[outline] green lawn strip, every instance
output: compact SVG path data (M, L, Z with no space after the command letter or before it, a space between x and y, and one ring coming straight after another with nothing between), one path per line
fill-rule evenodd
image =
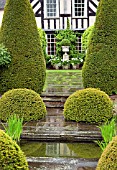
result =
M46 73L61 73L59 72L64 73L72 72L77 73L81 73L83 71L81 70L46 70Z

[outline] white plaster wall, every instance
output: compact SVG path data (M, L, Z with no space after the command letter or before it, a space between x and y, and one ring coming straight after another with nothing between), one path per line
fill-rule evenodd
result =
M60 14L71 14L71 0L60 0Z
M41 28L41 18L39 17L35 17L38 29L39 28Z
M95 25L94 24L96 17L94 16L90 16L89 19L89 26Z
M3 13L5 12L1 11L0 12L0 26L2 22Z
M64 14L64 1L62 0L59 1L60 9L60 14Z

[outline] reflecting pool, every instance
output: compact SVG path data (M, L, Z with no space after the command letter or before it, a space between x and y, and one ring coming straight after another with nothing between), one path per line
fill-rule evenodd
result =
M22 141L21 144L21 148L24 152L27 157L45 157L62 158L60 157L67 158L99 158L101 154L101 150L98 146L97 144L93 143L64 143L46 142L42 142Z

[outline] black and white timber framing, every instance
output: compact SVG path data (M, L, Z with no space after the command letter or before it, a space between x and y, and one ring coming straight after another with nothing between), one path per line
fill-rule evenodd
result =
M33 10L34 11L38 26L45 30L46 31L64 29L66 28L67 20L67 18L69 18L71 25L71 29L76 30L84 30L91 25L92 25L92 21L93 23L95 19L94 18L96 14L96 10L98 5L98 1L100 0L86 0L87 6L87 16L85 17L77 17L77 18L72 16L72 4L73 6L72 0L63 0L59 0L59 16L55 18L48 18L44 16L44 6L45 0L30 0ZM63 9L68 8L67 12ZM63 3L66 1L67 3L68 4ZM65 6L66 4L66 8Z
M46 9L45 7L46 5L46 1L48 0L30 0L30 2L34 12L36 18L37 24L38 27L43 29L45 31L47 38L48 45L47 46L47 54L50 55L56 55L56 41L54 35L55 31L58 30L62 30L66 28L67 26L67 19L69 19L71 28L72 30L77 31L80 33L82 33L90 26L94 24L95 20L96 12L99 1L100 0L57 0L58 5L59 9L57 17L46 17L45 13ZM76 2L84 2L86 7L85 16L81 17L74 17L73 12L74 14L74 3L78 3ZM81 38L80 36L78 39L78 41L77 48L80 53L82 51ZM48 2L53 2L53 0L49 0Z

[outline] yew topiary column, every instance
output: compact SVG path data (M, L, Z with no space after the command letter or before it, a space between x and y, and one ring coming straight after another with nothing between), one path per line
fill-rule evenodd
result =
M45 79L45 72L46 70L44 58L42 50L40 43L40 39L36 23L34 14L30 3L29 0L7 0L5 6L3 19L1 29L0 38L0 42L3 43L10 53L12 57L12 60L10 66L6 69L7 68L2 69L1 73L0 74L0 94L2 94L10 89L15 88L26 88L31 89L39 93L41 93L44 85Z
M89 87L98 88L110 95L117 92L117 1L115 0L100 0L99 5L97 10L96 21L94 25L94 28L92 32L91 37L88 48L87 53L86 59L83 67L82 70L83 84L85 88Z

